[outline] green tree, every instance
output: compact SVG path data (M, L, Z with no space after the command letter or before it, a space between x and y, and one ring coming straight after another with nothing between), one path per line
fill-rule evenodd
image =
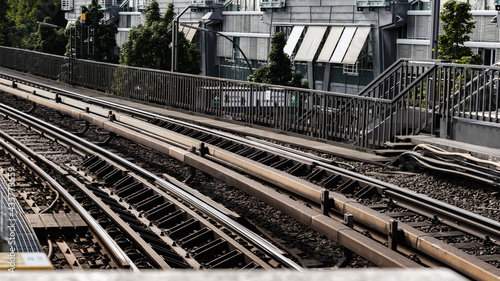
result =
M178 71L183 73L200 74L201 72L201 67L200 63L201 59L201 53L197 45L193 44L186 39L183 33L179 33L178 43L180 47L178 54L178 61L183 63L178 64ZM172 68L171 67L169 59L168 69ZM169 52L169 57L171 57L171 52Z
M118 56L114 54L115 47L117 46L115 37L118 32L117 25L113 22L102 22L104 15L100 5L98 4L98 0L92 0L88 6L82 6L82 9L86 10L86 19L83 30L85 35L87 34L87 27L93 28L95 33L93 45L94 53L90 55L90 58L94 60L106 62L118 62ZM75 22L75 26L79 33L81 29L81 20L80 18ZM81 41L80 35L76 40L77 43ZM69 31L67 31L67 35L69 36Z
M471 12L471 5L468 3L455 0L450 0L444 3L443 8L440 14L440 18L442 22L443 33L439 35L438 42L438 58L441 59L451 60L456 63L475 64L483 63L481 57L473 52L471 48L464 46L464 43L470 40L469 34L472 33L475 26Z
M146 10L146 20L144 24L133 27L129 33L128 39L122 46L120 57L120 63L126 65L166 70L170 70L171 62L172 22L175 16L173 3L169 3L165 14L161 17L159 6L156 1L152 1ZM183 33L179 33L179 40L180 48L179 57L179 61L183 62L179 67L179 71L188 73L197 74L201 72L200 60L202 55L196 45L189 42L185 37Z
M283 50L286 44L286 35L282 32L273 33L271 40L271 50L269 54L269 65L261 67L254 72L254 74L249 76L249 81L262 83L289 86L308 88L308 82L302 82L302 74L299 72L293 72L293 66L290 57Z
M68 40L64 29L60 28L60 29L53 27L40 24L34 38L34 50L41 52L54 54L59 55L64 55L66 49L65 45ZM44 18L44 23L52 24L51 17Z
M0 0L0 45L5 46L10 46L9 33L11 32L12 24L11 20L7 17L7 14L9 7L7 0Z
M151 25L156 22L157 22L161 21L161 17L160 10L158 2L154 1L152 1L146 8L146 25L150 26Z
M6 0L9 5L8 9L6 11L6 17L14 22L9 34L10 44L15 47L30 49L35 49L36 39L36 33L38 29L37 21L43 21L46 17L50 17L53 24L64 26L66 25L66 21L64 17L64 13L60 8L60 0Z

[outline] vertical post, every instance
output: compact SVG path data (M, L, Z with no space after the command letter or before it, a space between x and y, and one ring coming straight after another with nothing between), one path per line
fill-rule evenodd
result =
M83 44L84 46L83 41L83 23L81 23L80 28L80 58L83 58L84 57L84 53L83 48L84 50Z
M329 190L325 189L323 189L321 195L321 213L326 216L328 215L329 209L330 208L329 203Z
M90 38L91 38L90 31L90 26L87 26L87 55L90 55L90 43L91 45Z
M173 21L172 28L172 52L171 67L171 71L173 72L177 71L177 67L178 45L177 41L178 37L178 17L175 17Z
M389 223L388 245L388 246L391 250L396 251L399 238L398 236L399 232L398 227L398 221L394 219L392 219Z
M431 34L430 41L429 58L433 59L437 59L438 47L438 40L440 17L439 12L440 14L440 0L432 0L431 3Z
M72 63L73 45L73 39L72 41L73 34L71 26L70 28L70 34L69 38L70 42L69 51L68 56L69 54L68 61L68 80L70 85L71 85L71 81Z
M74 61L74 56L76 56L76 50L77 42L76 44L77 37L76 26L72 26L71 28L70 26L70 44L68 70L68 74L69 84L73 86L73 77L74 73L73 68ZM73 48L73 44L74 46L74 51ZM74 40L73 38L74 35Z
M80 44L81 58L84 58L84 37L83 39L84 30L83 28L86 21L86 14L87 8L83 6L82 5L81 12L81 17L80 34Z
M95 54L95 43L96 37L95 28L90 29L92 30L92 56L96 55Z

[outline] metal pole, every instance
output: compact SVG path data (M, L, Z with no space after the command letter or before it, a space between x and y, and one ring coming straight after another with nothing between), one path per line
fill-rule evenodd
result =
M51 27L56 28L60 28L64 29L65 27L60 26L56 25L43 22L37 21L37 24Z
M77 29L73 26L71 26L70 29L70 42L69 53L68 72L68 76L69 84L72 85L72 76L73 68L72 70L73 65L71 64L73 64L72 59L73 61L73 41L75 41L77 39L73 40L73 28Z
M432 0L431 13L431 33L430 42L429 57L432 59L437 59L438 49L438 37L439 33L440 13L440 0Z
M223 34L219 32L203 28L193 26L184 24L180 24L183 26L189 28L191 28L205 32L209 32L214 33L223 37L230 41L233 45L235 47L238 49L244 58L251 73L252 74L253 74L253 70L249 61L242 49L231 39Z
M174 19L173 23L172 36L173 34L172 43L172 65L171 70L174 72L178 70L178 32L179 24L177 19L178 18Z
M83 23L81 23L80 28L80 53L81 51L80 58L82 58L83 60L84 56L84 48L83 31Z
M87 26L87 55L91 54L90 53L90 26Z
M189 6L185 7L183 11L178 15L176 16L172 22L172 50L171 67L171 71L177 71L178 67L178 35L179 19L187 10L191 8L190 4Z

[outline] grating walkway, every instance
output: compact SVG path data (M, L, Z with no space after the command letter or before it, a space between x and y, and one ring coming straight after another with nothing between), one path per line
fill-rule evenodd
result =
M15 196L12 189L3 177L0 176L0 194L1 200L0 209L0 232L5 249L0 249L0 251L20 253L18 252L43 252L42 248L35 234Z

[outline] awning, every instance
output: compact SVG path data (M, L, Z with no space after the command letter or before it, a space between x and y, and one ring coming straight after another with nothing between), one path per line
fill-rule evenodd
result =
M336 47L330 60L330 63L342 63L342 61L349 47L357 28L355 27L345 27L341 37Z
M192 41L197 31L197 30L193 28L189 28L188 26L184 26L180 25L179 28L179 32L183 32L185 36L186 39L190 42ZM195 23L193 24L187 24L187 25L195 27L199 27L200 24L199 23Z
M332 55L335 49L345 27L341 27L335 26L330 28L330 32L327 38L319 56L317 60L319 62L329 62Z
M192 28L186 28L184 31L186 39L191 42L193 39L197 31L196 29ZM192 25L190 26L199 27L200 24L198 23L194 24L190 24ZM185 30L188 29L187 31Z
M294 26L290 35L284 48L284 53L285 53L291 56L295 47L296 46L305 27L306 26Z
M332 26L318 57L317 62L323 62L349 64L355 64L371 30L370 26ZM313 61L314 57L317 52L328 26L309 26L296 55L294 61ZM290 52L292 52L300 38L294 38L295 45L290 45ZM303 26L296 26L292 31L293 34L297 27L301 27L300 32L297 31L299 37L304 27ZM291 35L287 45L291 42L292 36Z
M369 27L358 27L351 42L342 62L344 64L355 64L357 60L367 38L371 28Z
M299 61L308 61L312 62L315 56L315 55L327 29L327 26L309 26L307 30L306 34L294 59L294 60Z

